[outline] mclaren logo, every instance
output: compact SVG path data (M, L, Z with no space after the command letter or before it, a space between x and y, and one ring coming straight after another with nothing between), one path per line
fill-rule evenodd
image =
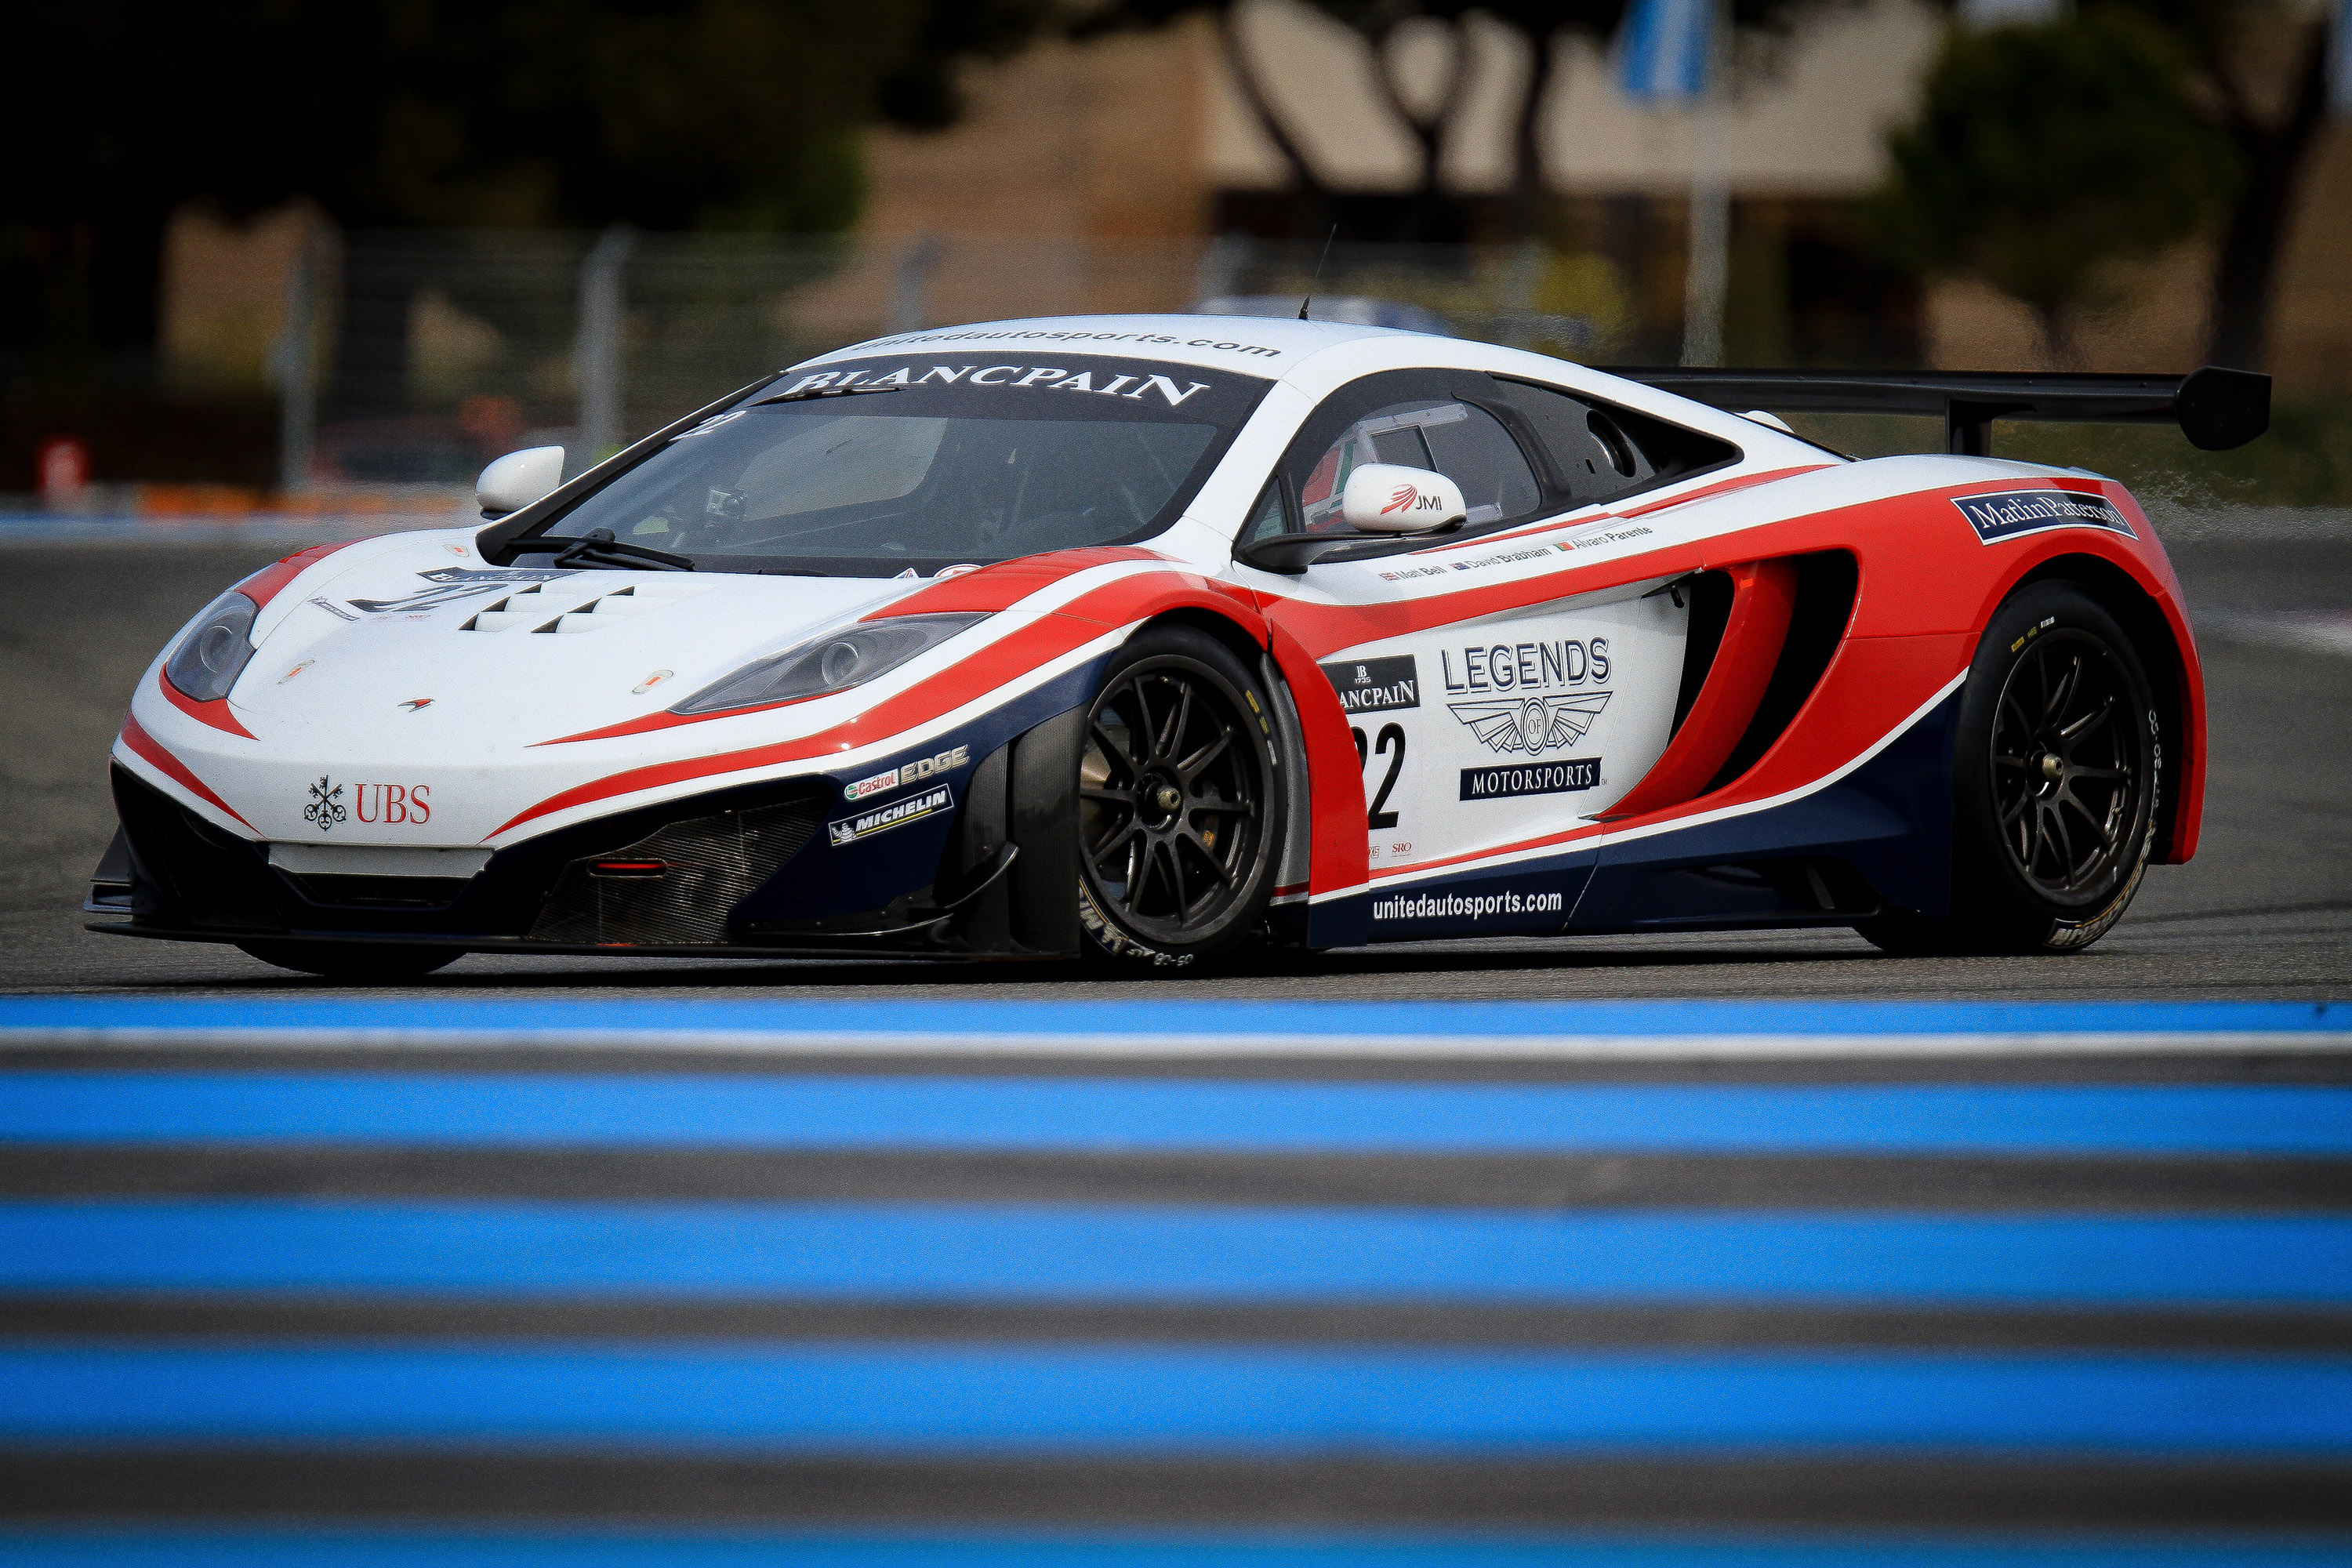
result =
M1447 704L1450 712L1495 752L1520 752L1538 756L1555 748L1571 748L1587 734L1610 699L1610 691L1580 694L1537 696Z

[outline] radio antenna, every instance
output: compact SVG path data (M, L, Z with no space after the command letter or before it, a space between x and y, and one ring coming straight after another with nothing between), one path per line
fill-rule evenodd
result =
M1303 321L1309 320L1309 308L1315 289L1319 283L1319 278L1337 232L1338 226L1336 221L1331 226L1310 280L1309 289L1302 300L1297 319Z

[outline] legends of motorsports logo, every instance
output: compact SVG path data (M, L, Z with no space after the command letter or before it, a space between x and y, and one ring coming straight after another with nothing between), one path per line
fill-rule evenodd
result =
M1448 696L1459 693L1470 700L1447 702L1448 710L1492 751L1539 756L1550 750L1571 748L1589 732L1612 697L1610 690L1561 690L1609 679L1612 668L1607 638L1594 637L1588 641L1573 638L1494 645L1441 652L1441 668Z

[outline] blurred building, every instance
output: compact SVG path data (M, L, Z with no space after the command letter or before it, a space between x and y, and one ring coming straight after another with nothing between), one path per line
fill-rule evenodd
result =
M1211 27L1198 20L1160 33L1036 48L1005 64L971 72L966 121L939 136L877 130L868 142L873 191L861 228L874 237L964 235L1172 243L1222 236L1297 241L1297 203L1284 162L1237 91ZM1916 0L1865 0L1822 12L1780 46L1747 45L1728 151L1734 207L1727 355L1736 363L1919 363L2032 367L2040 352L2028 313L1980 285L1918 285L1875 259L1856 231L1854 204L1881 177L1884 132L1907 113L1945 23ZM1590 315L1612 327L1612 353L1670 357L1679 338L1691 147L1689 116L1633 107L1616 89L1599 49L1570 43L1559 59L1541 132L1551 200L1542 307ZM1269 97L1338 199L1344 236L1377 235L1410 196L1416 171L1412 142L1380 97L1358 37L1297 0L1244 0L1236 22ZM2284 388L2308 392L2352 392L2352 138L2339 125L2324 133L2282 269L2273 353ZM1472 23L1470 80L1443 168L1461 239L1498 239L1508 179L1509 102L1528 65L1520 41L1499 25ZM2192 363L2203 343L2207 255L2200 244L2133 270L2115 310L2084 334L2098 368L2165 368ZM1434 26L1402 49L1405 84L1433 99L1447 66L1446 45Z
M1592 44L1562 45L1538 126L1547 190L1530 239L1512 219L1511 121L1530 62L1517 35L1478 17L1461 30L1465 79L1449 127L1435 205L1418 195L1418 148L1377 84L1360 37L1297 0L1241 0L1234 23L1266 94L1327 193L1307 201L1242 93L1209 23L1036 47L967 75L967 116L945 133L867 132L868 201L854 234L820 237L452 230L340 235L300 206L239 226L192 207L171 224L163 267L157 392L134 407L111 392L15 392L0 471L30 475L35 444L58 433L87 435L96 477L229 480L250 493L343 484L460 484L487 457L524 440L560 440L586 455L795 357L886 331L1008 315L1182 308L1211 296L1290 295L1307 287L1327 221L1342 226L1321 292L1402 300L1475 335L1603 362L1673 360L1681 347L1692 125L1687 113L1630 105ZM1980 285L1919 282L1875 258L1859 232L1858 203L1881 177L1884 132L1907 114L1945 21L1916 0L1857 0L1824 8L1771 47L1747 41L1727 145L1733 202L1726 351L1730 363L2035 368L2042 352L2027 312ZM2273 320L2273 365L2287 396L2352 394L2352 136L2339 121L2322 133L2284 258ZM2110 314L2082 332L2094 369L2184 369L2202 353L2210 256L2200 242L2133 269ZM1406 101L1435 101L1453 59L1446 28L1416 23L1391 55Z

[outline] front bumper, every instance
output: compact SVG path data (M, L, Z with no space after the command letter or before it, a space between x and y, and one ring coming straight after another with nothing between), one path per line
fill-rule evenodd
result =
M89 911L131 916L89 928L115 934L196 942L300 942L423 945L488 952L761 958L866 954L906 956L1041 955L1013 941L1005 905L1015 853L983 781L1004 773L1002 753L982 763L957 811L891 840L886 855L843 851L828 842L824 821L837 796L830 781L806 778L690 797L570 827L499 851L471 878L320 876L271 864L268 846L225 832L118 766L111 780L123 833L93 880Z

